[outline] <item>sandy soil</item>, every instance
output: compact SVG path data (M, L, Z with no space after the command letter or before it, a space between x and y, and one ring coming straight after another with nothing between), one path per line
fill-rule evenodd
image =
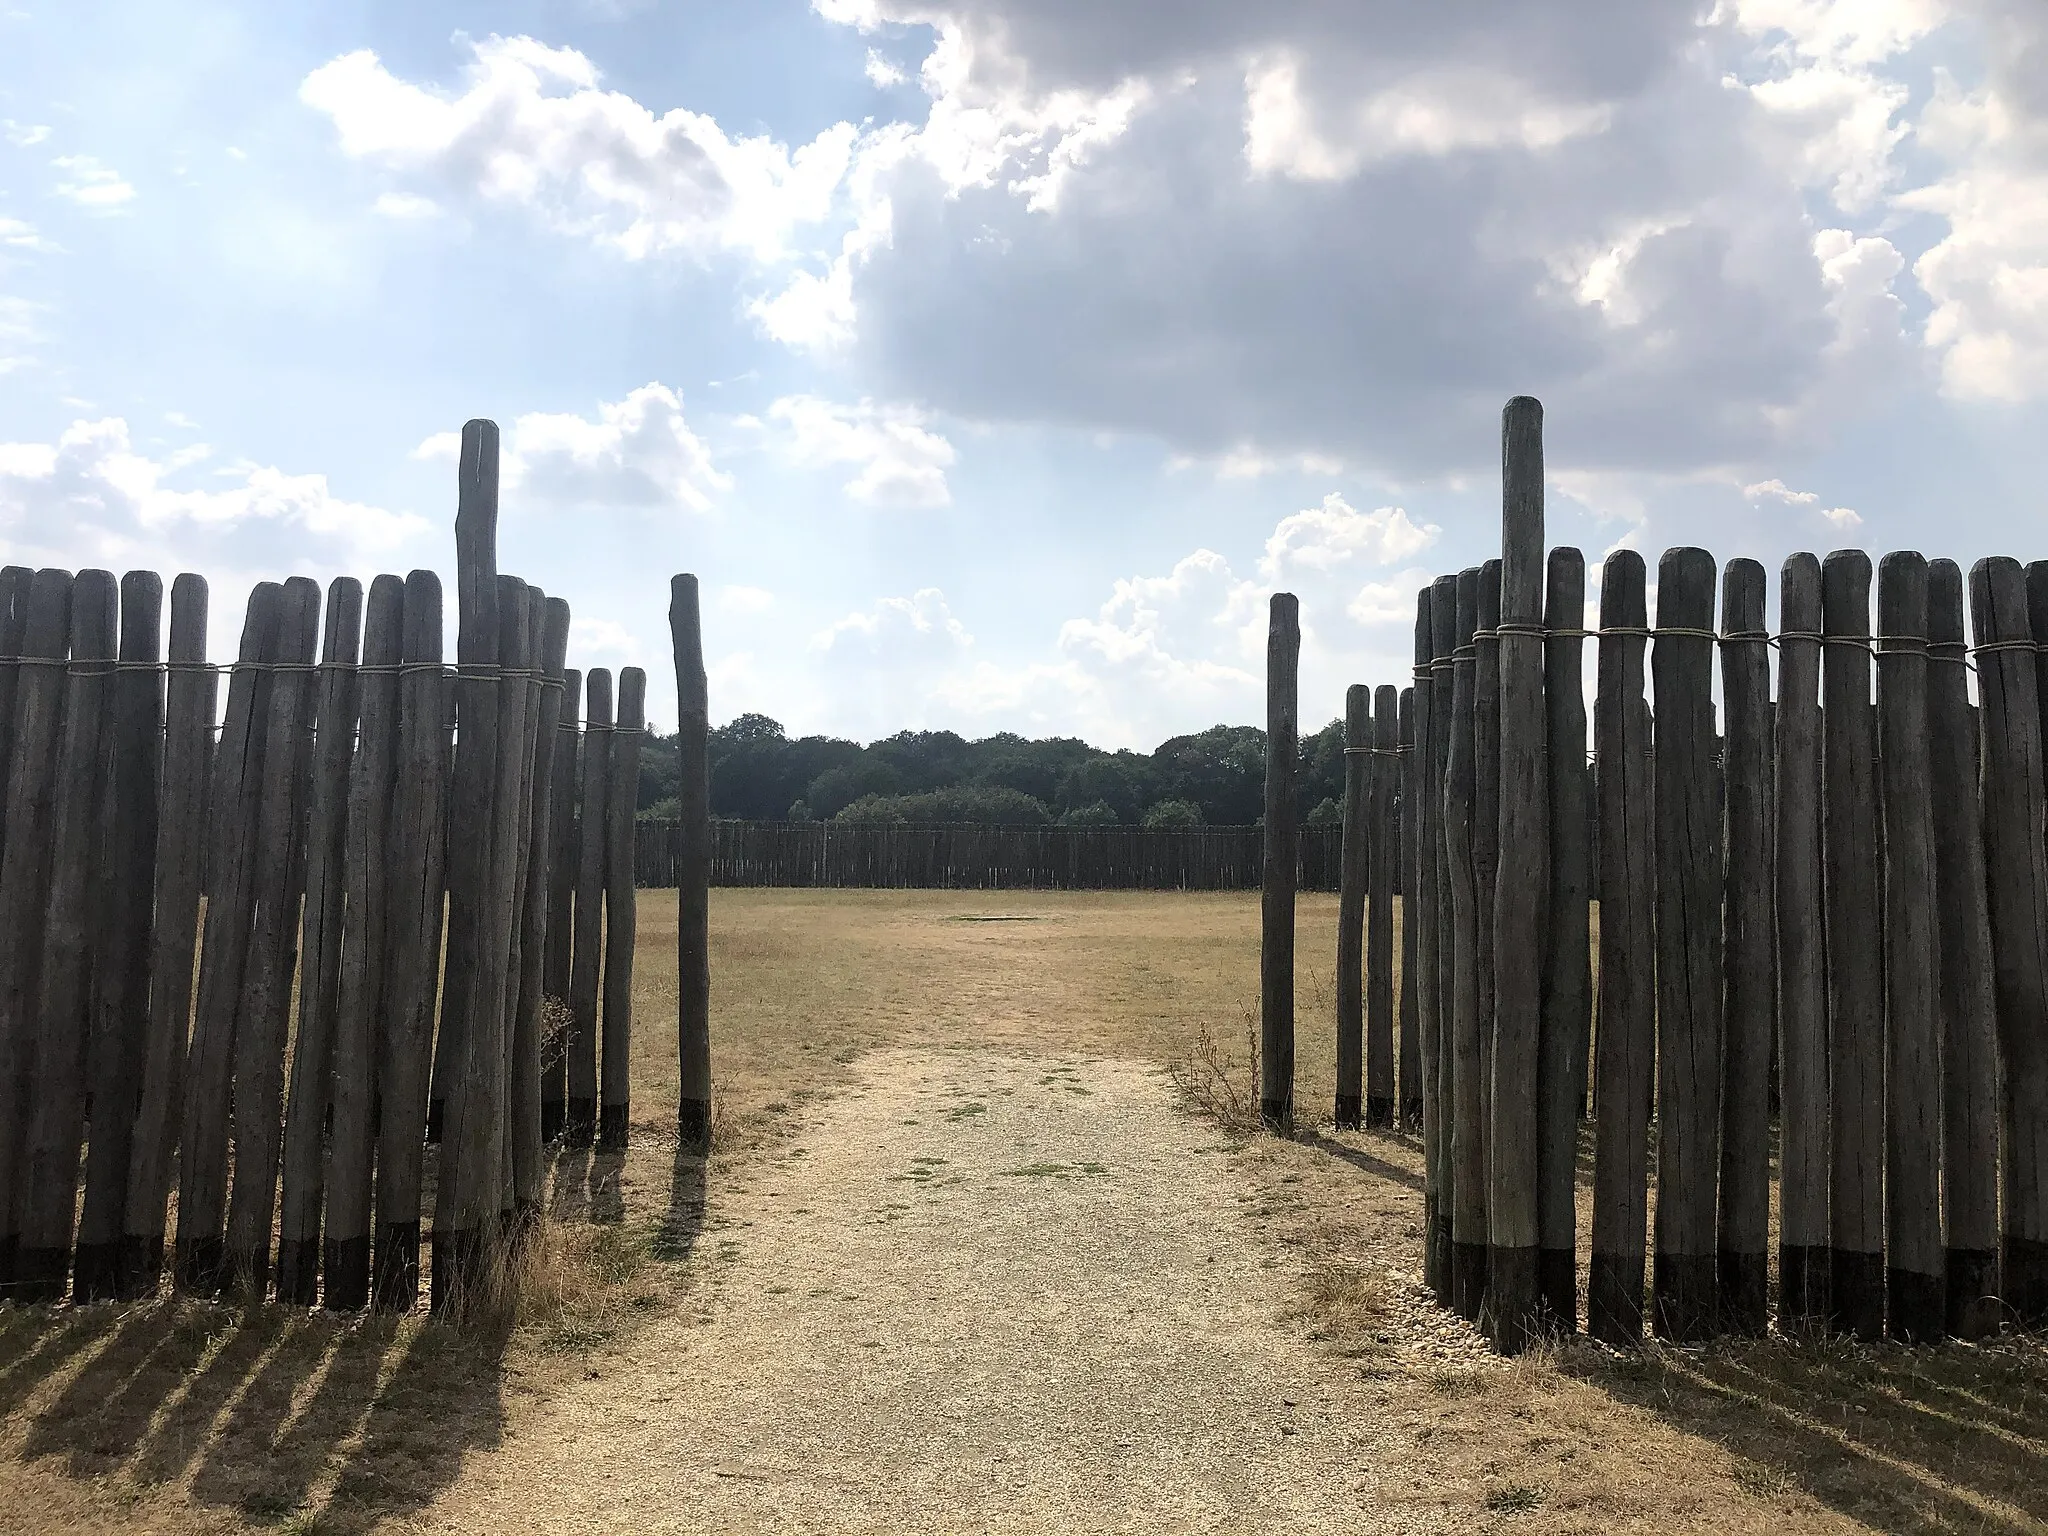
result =
M1287 1319L1300 1275L1246 1226L1236 1154L1207 1127L1177 1111L1163 1072L1132 1062L893 1049L862 1058L853 1089L833 1101L789 1149L713 1196L699 1241L716 1263L700 1309L683 1309L636 1338L633 1355L572 1386L501 1449L482 1457L420 1524L447 1531L672 1530L1429 1530L1436 1522L1383 1482L1404 1453L1366 1406L1358 1372Z

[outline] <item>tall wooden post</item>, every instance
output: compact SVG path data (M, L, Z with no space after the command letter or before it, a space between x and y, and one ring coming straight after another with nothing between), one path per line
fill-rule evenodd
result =
M570 1001L571 1021L567 1052L569 1096L564 1140L569 1147L588 1148L596 1137L598 1105L598 1065L597 1042L602 963L609 751L612 728L612 675L608 669L594 668L586 672L587 706L581 768L580 857L577 887Z
M566 685L565 660L571 614L566 600L546 597L541 618L540 669L532 730L528 848L523 895L519 991L511 1061L511 1142L515 1218L523 1231L538 1212L545 1180L543 1083L545 1078L540 1014L547 983L547 963L553 940L550 924L555 884L551 862L557 840L554 818L555 759L563 752L563 737L558 727Z
M1439 1107L1443 1124L1440 1139L1442 1218L1439 1229L1444 1304L1456 1307L1456 1181L1454 1171L1458 1114L1456 1090L1457 1056L1454 1017L1456 944L1452 900L1452 872L1447 831L1447 791L1451 744L1454 732L1455 660L1459 628L1457 575L1451 574L1433 580L1430 612L1432 629L1431 694L1433 729L1426 795L1429 804L1432 870L1431 919L1435 932L1435 969L1432 979L1439 1058Z
M155 572L131 571L121 580L119 662L111 685L106 745L111 801L105 812L109 866L105 872L103 949L96 955L90 1099L94 1107L73 1275L74 1295L81 1300L113 1299L123 1293L120 1256L136 1122L129 1110L139 1101L148 1042L151 939L163 732L163 687L158 671L162 655L162 581Z
M636 822L640 743L644 730L645 673L631 666L620 671L618 718L612 734L607 796L606 929L599 1147L618 1151L626 1147L630 1118L632 983L636 916L633 839Z
M1394 783L1401 759L1398 754L1397 689L1383 684L1374 694L1373 742L1369 765L1368 821L1371 828L1365 967L1366 1124L1377 1127L1392 1127L1396 1118L1393 1000L1393 897L1399 836Z
M1560 546L1547 556L1543 671L1547 740L1549 886L1538 1089L1539 1288L1547 1326L1568 1334L1577 1328L1576 1186L1578 1122L1585 1094L1591 1011L1589 801L1587 791L1587 727L1583 678L1584 562L1579 550Z
M102 814L104 728L116 649L117 587L111 572L83 569L72 583L70 663L64 675L63 720L58 757L47 927L41 975L32 1113L22 1182L25 1194L14 1296L20 1302L52 1302L61 1299L69 1276L86 1092L85 1074L95 939L101 931L94 867Z
M1336 963L1336 1063L1335 1122L1337 1129L1358 1128L1363 1122L1364 1037L1364 935L1372 838L1368 826L1368 779L1371 761L1370 690L1364 684L1352 684L1346 693L1343 819Z
M1599 786L1601 920L1593 1229L1587 1327L1594 1338L1620 1349L1641 1343L1645 1284L1649 1121L1654 1090L1655 1037L1655 863L1651 745L1644 688L1647 617L1644 562L1634 550L1618 549L1606 558L1602 576L1596 722Z
M685 1152L709 1152L712 1121L708 907L711 826L708 750L708 693L703 654L697 577L686 573L672 578L670 620L678 693L678 810L680 841L678 868L678 958L679 1138Z
M1424 1279L1440 1304L1449 1305L1449 1207L1444 1173L1446 1143L1437 1003L1436 816L1430 794L1433 735L1434 588L1425 586L1418 594L1414 640L1414 684L1411 695L1412 739L1405 808L1414 856L1408 870L1403 925L1413 933L1409 985L1415 995L1424 1153Z
M332 1081L333 1117L322 1260L325 1306L332 1311L355 1311L367 1305L370 1292L373 1145L380 1021L388 992L389 846L398 775L404 584L396 575L379 575L369 588L357 700L358 746L347 777L341 887L346 914L339 965Z
M1296 779L1298 768L1298 664L1300 640L1297 599L1290 593L1277 593L1271 598L1267 658L1267 741L1262 881L1260 1118L1269 1130L1289 1136L1293 1129L1294 1005L1294 918L1297 872Z
M301 747L309 741L316 703L315 657L320 635L321 592L316 582L300 577L286 581L279 659L267 716L253 890L253 918L235 1026L233 1115L234 1167L225 1236L224 1286L246 1300L261 1301L268 1290L280 1155L284 1067L304 863L311 758Z
M433 571L415 570L406 579L402 605L403 628L397 774L391 809L387 860L385 1005L379 1041L374 1300L380 1310L409 1311L418 1297L424 1132L442 938L447 833L445 699L452 692L443 676L443 607L441 583Z
M549 859L549 901L543 983L546 996L557 1005L558 1034L543 1044L541 1091L541 1137L545 1144L561 1136L567 1116L568 1082L568 1035L560 1021L568 1015L571 985L575 895L580 863L578 832L578 801L580 797L581 725L583 675L580 669L564 669L559 695L560 703L551 768L551 847Z
M1399 691L1398 747L1399 797L1395 813L1398 827L1401 979L1398 997L1398 1076L1399 1122L1403 1129L1420 1129L1424 1117L1417 975L1419 914L1417 863L1419 857L1417 831L1420 784L1415 727L1416 688L1412 685Z
M1720 926L1714 919L1723 902L1722 836L1712 703L1714 559L1705 549L1667 550L1659 563L1658 632L1652 661L1655 691L1655 803L1657 868L1658 1138L1653 1319L1659 1336L1681 1343L1701 1340L1718 1330L1716 1205L1723 1054L1723 950Z
M1501 561L1492 558L1481 564L1473 641L1474 729L1472 837L1479 1088L1478 1145L1482 1177L1491 1182L1492 1096L1495 1019L1494 893L1500 864L1500 807L1501 705L1499 644Z
M1781 1044L1779 1328L1788 1334L1818 1328L1828 1319L1830 1138L1827 988L1822 862L1821 574L1818 559L1802 552L1788 557L1781 571L1779 689L1776 713L1776 953Z
M509 773L500 779L511 798L504 835L512 842L498 876L510 886L500 894L510 908L506 914L508 950L504 974L501 1023L505 1072L503 1095L504 1127L499 1139L501 1170L499 1190L501 1233L519 1237L516 1142L523 1135L532 1135L536 1181L538 1153L538 1056L534 1052L532 1090L522 1096L523 1065L519 1056L526 963L524 949L533 847L533 801L537 763L536 737L545 672L539 661L547 619L547 599L542 589L520 582L519 595L524 608L521 665L504 673L501 689L501 741L517 765L516 783ZM530 1130L522 1126L520 1105L531 1101L535 1115Z
M1549 779L1544 688L1544 482L1541 405L1530 397L1516 397L1504 409L1502 436L1503 501L1500 618L1501 716L1499 874L1491 899L1496 913L1491 1187L1489 1202L1489 1286L1493 1338L1501 1350L1515 1353L1534 1339L1539 1327L1538 1086L1550 878Z
M1984 838L1979 793L1977 726L1967 692L1962 576L1955 562L1939 559L1929 562L1928 715L1934 845L1943 1100L1942 1196L1946 1246L1945 1287L1948 1332L1966 1339L1986 1336L1998 1327L1997 1067L1994 986Z
M70 572L47 568L36 573L30 585L18 685L14 753L8 772L8 834L0 876L0 1243L0 1296L17 1278L21 1227L27 1201L24 1173L39 1039L39 1011L46 935L55 810L71 624L73 578Z
M1769 788L1772 758L1764 570L1753 559L1728 561L1723 580L1721 665L1726 716L1724 761L1727 880L1723 924L1725 953L1721 1176L1717 1261L1723 1321L1734 1332L1761 1335L1768 1323L1769 1125L1769 1067L1776 1022L1775 939Z
M0 857L4 857L6 826L7 783L15 739L16 710L30 595L35 572L26 566L10 565L0 568Z
M1444 797L1445 849L1451 923L1452 982L1448 1015L1452 1079L1452 1306L1464 1317L1477 1320L1485 1299L1487 1246L1486 1079L1483 1073L1477 948L1478 898L1473 873L1473 820L1476 720L1474 633L1477 621L1480 570L1471 566L1456 579L1456 629L1453 639L1453 690Z
M1971 572L1971 603L1982 715L1984 810L2003 1097L2001 1108L2004 1170L2000 1236L2003 1300L2022 1324L2036 1327L2048 1314L2048 1041L2039 1024L2048 1014L2048 807L2048 776L2044 771L2035 633L2029 619L2024 577L2016 561L1994 558L1977 561Z
M118 1283L122 1296L133 1300L154 1293L162 1267L169 1181L183 1102L183 1083L189 1038L206 828L208 765L218 694L215 672L205 659L209 596L204 578L186 573L173 581L169 630L165 726L153 892L147 1033L142 1058L139 1106L132 1134Z
M311 1306L318 1300L327 1118L335 1103L337 1016L340 1006L349 781L359 717L357 665L361 655L362 586L355 578L341 577L330 585L318 692L317 727L307 847L298 1020L286 1114L278 1259L278 1297L292 1305Z
M1840 550L1828 554L1822 569L1824 707L1824 824L1830 1023L1831 1134L1830 1253L1831 1318L1835 1327L1870 1341L1882 1336L1884 1323L1883 1110L1884 989L1879 874L1880 821L1877 740L1872 707L1869 613L1870 561L1862 551Z
M1878 707L1883 781L1886 1025L1885 1177L1887 1332L1902 1343L1938 1340L1945 1332L1944 1251L1941 1218L1941 1062L1937 1003L1939 947L1935 913L1934 837L1927 708L1928 563L1915 552L1892 552L1879 562Z

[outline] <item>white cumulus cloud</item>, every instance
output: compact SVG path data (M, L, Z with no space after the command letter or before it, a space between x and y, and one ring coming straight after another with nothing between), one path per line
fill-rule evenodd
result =
M785 427L787 452L799 463L822 466L857 465L857 472L843 487L851 498L868 504L919 507L944 506L951 500L946 473L957 457L949 440L929 428L925 414L912 406L861 401L853 405L838 404L814 396L800 395L777 399L769 409L770 418Z

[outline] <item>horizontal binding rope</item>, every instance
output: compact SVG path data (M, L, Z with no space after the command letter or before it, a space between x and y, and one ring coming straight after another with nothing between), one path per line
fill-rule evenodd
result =
M1874 654L1881 658L1890 655L1926 655L1929 643L1924 637L1907 635L1880 635L1875 638Z

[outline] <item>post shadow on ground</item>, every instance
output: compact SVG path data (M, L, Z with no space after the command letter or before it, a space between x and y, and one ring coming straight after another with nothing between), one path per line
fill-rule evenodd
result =
M1424 1188L1424 1176L1375 1155L1366 1145L1338 1140L1318 1127L1300 1133L1299 1138L1305 1145L1349 1164L1360 1171L1386 1179L1418 1193ZM1378 1129L1354 1133L1361 1142L1378 1142L1412 1151L1416 1139L1413 1135Z
M675 1152L668 1206L652 1247L653 1257L668 1262L681 1262L691 1256L703 1227L706 1198L706 1158L689 1152L680 1142Z
M1745 1482L1799 1487L1819 1502L1875 1529L1918 1536L1962 1530L2018 1533L2048 1525L2048 1348L2041 1340L2020 1338L1987 1347L1956 1345L1928 1348L1855 1345L1833 1340L1724 1342L1698 1352L1655 1349L1618 1357L1590 1349L1567 1352L1563 1368L1621 1401L1657 1415L1681 1430L1716 1441L1737 1458Z
M622 1182L626 1156L623 1150L599 1150L592 1156L589 1166L586 1205L589 1221L594 1224L614 1225L624 1221L625 1208Z

